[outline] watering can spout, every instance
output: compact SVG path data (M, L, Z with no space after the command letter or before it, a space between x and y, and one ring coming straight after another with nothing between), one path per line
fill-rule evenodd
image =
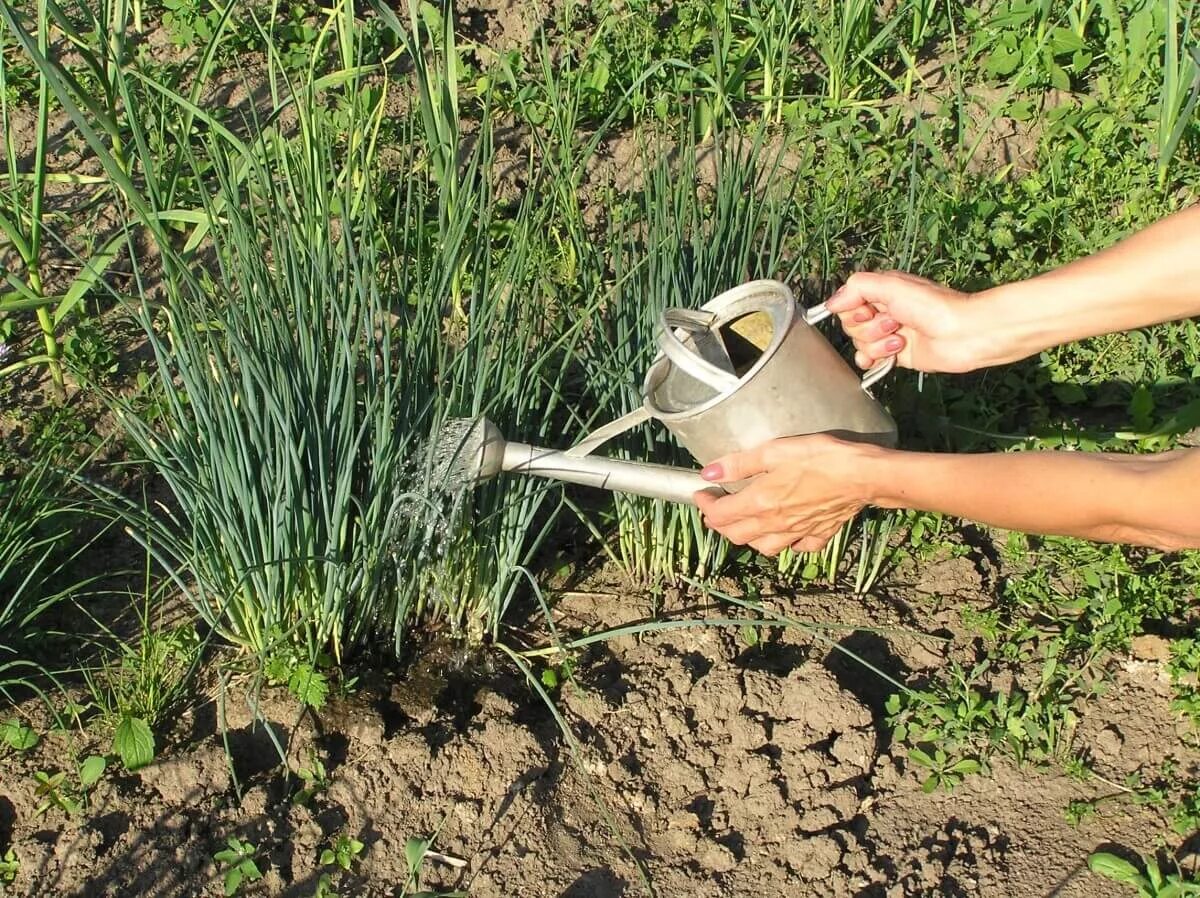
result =
M680 504L694 504L695 492L707 490L723 495L725 490L703 480L695 470L664 465L591 456L573 456L561 451L505 440L498 428L487 418L450 420L444 427L438 441L439 453L447 457L440 476L451 484L467 484L491 478L501 473L532 475L570 483L665 500Z

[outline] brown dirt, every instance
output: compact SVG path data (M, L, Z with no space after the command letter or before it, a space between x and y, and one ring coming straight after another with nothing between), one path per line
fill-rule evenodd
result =
M232 834L258 845L266 878L243 895L311 895L320 871L316 859L337 833L351 833L367 845L356 871L336 880L344 895L402 895L405 840L441 829L435 848L466 861L464 870L427 860L428 882L465 889L473 898L634 896L647 893L633 853L661 898L740 895L917 896L1119 896L1120 889L1086 872L1085 857L1103 846L1149 851L1165 824L1153 809L1115 801L1076 828L1061 813L1069 799L1094 797L1107 788L1001 762L949 793L923 794L919 777L891 747L878 715L888 688L875 675L798 630L785 631L750 649L732 633L703 626L636 638L624 635L588 648L558 702L583 748L574 758L551 715L518 673L506 669L447 672L443 657L402 678L378 672L360 693L301 721L285 694L248 695L240 689L181 714L169 747L154 765L136 774L108 774L97 788L85 819L67 819L57 810L37 818L32 771L58 768L69 753L90 750L52 735L28 755L7 755L0 790L0 844L13 844L22 863L14 894L31 896L220 895L213 855ZM1110 780L1161 759L1163 736L1175 726L1159 661L1129 660L1084 718L1076 739ZM776 597L777 608L795 616L937 630L941 594L957 607L971 583L978 600L983 580L967 558L932 565L893 595L859 599L822 593ZM901 677L943 664L947 647L937 640L896 629L838 633L840 644ZM645 614L645 599L594 591L564 594L555 610L560 629L607 626ZM316 752L329 770L329 787L304 806L289 801L298 784L283 777L273 737L296 770ZM223 723L242 798L239 803L221 735Z

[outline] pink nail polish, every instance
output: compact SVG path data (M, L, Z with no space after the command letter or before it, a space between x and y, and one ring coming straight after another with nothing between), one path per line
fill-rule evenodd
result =
M723 478L723 470L720 464L711 464L702 468L700 473L702 478L708 481L715 481Z
M897 352L903 348L904 342L900 337L892 337L885 341L884 346L885 350L889 352Z
M869 320L872 316L872 312L866 309L860 309L854 313L853 320L858 323L863 323Z

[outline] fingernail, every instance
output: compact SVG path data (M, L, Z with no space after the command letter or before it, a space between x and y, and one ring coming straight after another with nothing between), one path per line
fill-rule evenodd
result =
M869 309L860 309L854 313L853 320L858 323L869 321L873 314Z
M713 481L720 480L724 475L722 465L713 463L702 468L700 473L702 478L708 481Z
M880 321L880 327L884 333L892 333L900 327L899 323L893 319L885 318Z
M895 352L901 350L905 344L900 337L892 337L885 341L884 346L885 350L889 352Z

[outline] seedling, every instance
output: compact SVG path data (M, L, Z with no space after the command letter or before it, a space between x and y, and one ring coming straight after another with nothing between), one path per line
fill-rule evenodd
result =
M319 710L327 700L330 689L329 678L319 668L323 659L328 665L329 659L319 657L315 663L304 660L292 646L282 646L267 661L264 672L267 682L273 685L285 685L292 694L302 705Z
M20 863L14 848L10 847L6 851L0 861L0 886L5 888L14 882L20 868Z
M50 808L58 808L70 817L78 816L86 808L88 795L92 787L98 782L106 767L106 760L103 756L92 755L85 759L77 768L75 781L68 780L67 772L61 771L53 774L40 770L35 772L33 776L36 783L35 796L42 799L35 811L35 816L42 817Z
M1069 801L1063 813L1067 822L1073 826L1079 826L1082 822L1095 815L1097 808L1097 800L1074 799Z
M364 843L345 834L339 834L331 846L323 850L320 857L321 866L335 866L347 872L364 849Z
M948 757L942 749L935 749L933 755L913 746L908 752L908 757L918 764L930 770L930 775L923 781L922 788L924 792L931 793L940 787L950 791L962 782L963 778L967 775L980 772L983 768L981 762L974 758L965 758L956 761Z
M256 881L262 878L262 874L255 860L257 849L253 844L242 841L235 836L229 836L226 842L227 847L215 853L212 858L218 865L219 870L224 870L223 883L225 896L235 896L244 882Z
M0 741L17 751L26 751L36 746L40 738L35 731L15 718L0 724Z
M431 848L435 837L425 838L413 837L407 840L405 848L405 857L408 869L408 874L401 895L405 898L467 898L467 894L461 891L437 892L423 889L421 885L421 870L426 857L432 855Z
M113 747L127 770L134 771L146 766L152 762L155 754L155 743L153 733L148 723L143 719L135 717L124 717L116 727L113 738Z
M572 681L574 670L574 661L566 656L559 664L547 666L541 673L540 678L544 686L551 690L559 689L565 681Z
M292 800L295 805L307 805L315 795L326 790L328 786L328 781L326 769L322 761L315 751L310 751L310 762L307 768L301 767L295 773L304 785L297 791Z

